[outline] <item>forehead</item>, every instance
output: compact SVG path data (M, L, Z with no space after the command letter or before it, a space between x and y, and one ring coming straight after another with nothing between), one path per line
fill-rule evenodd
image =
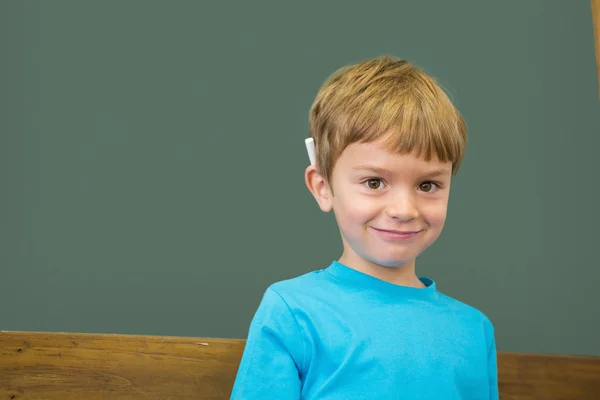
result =
M400 170L407 172L426 173L443 169L451 175L452 161L443 162L435 157L428 161L421 157L417 157L416 152L407 154L401 154L391 151L381 143L375 142L369 143L352 143L343 151L339 158L337 163L340 168L351 170L357 167L366 165L376 167L393 171Z

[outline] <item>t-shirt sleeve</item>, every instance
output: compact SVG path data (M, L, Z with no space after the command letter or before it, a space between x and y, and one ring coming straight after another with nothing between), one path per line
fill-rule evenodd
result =
M299 400L301 391L301 373L304 361L304 342L297 323L292 312L285 301L273 288L269 288L265 293L251 323L246 344L232 392L231 399L236 400L242 399L247 400L260 399Z
M494 327L490 320L486 318L484 323L484 327L486 338L488 345L488 366L489 388L489 400L498 400L499 398L498 380L497 365L497 353L495 335L494 331Z

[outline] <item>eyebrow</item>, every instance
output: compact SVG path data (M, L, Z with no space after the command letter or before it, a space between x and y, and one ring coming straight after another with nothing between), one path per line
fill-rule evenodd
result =
M351 168L357 171L369 171L373 172L377 174L389 174L392 172L386 169L370 165L358 165ZM422 175L429 177L435 177L445 175L450 173L449 169L440 169L436 170L430 171Z
M366 171L373 172L377 174L382 174L380 175L388 174L391 172L390 171L386 169L374 166L368 165L360 165L352 167L353 170L358 171Z

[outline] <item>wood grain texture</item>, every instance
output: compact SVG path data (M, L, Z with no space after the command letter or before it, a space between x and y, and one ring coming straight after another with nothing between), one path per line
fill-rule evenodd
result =
M600 357L565 356L561 355L546 355L499 352L498 357L498 369L501 400L600 400Z
M599 97L600 99L600 0L591 0L592 16L593 20L594 32L595 44L595 48L597 67L598 79Z
M174 337L56 333L0 332L0 400L42 399L46 400L65 399L228 399L230 394L244 346L244 340L205 339Z
M23 332L0 332L0 400L47 399L91 399L198 399L225 400L229 398L245 342L240 339L217 339L100 334L45 333ZM499 381L501 400L600 400L600 357L585 357L512 353L499 352L498 357Z

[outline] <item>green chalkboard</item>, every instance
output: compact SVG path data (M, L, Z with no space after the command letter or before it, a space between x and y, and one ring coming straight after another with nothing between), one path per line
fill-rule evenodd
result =
M340 255L341 246L333 215L321 213L304 184L309 107L322 82L340 66L384 54L407 58L437 78L461 110L469 127L469 143L464 163L453 184L447 225L440 239L417 262L417 273L435 278L440 290L484 311L495 324L499 350L600 355L600 295L596 288L600 270L596 249L600 221L597 153L600 146L600 119L591 13L588 1L335 1L269 2L1 0L0 13L0 329L232 337L243 337L264 290L273 282L324 267Z

